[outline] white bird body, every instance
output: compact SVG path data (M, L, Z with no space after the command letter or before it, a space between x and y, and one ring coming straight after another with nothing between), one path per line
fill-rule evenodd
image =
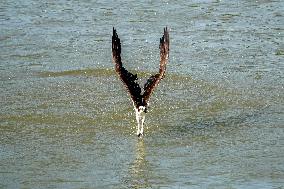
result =
M134 107L136 115L136 119L138 124L137 129L137 133L136 133L138 137L142 137L144 133L144 124L146 112L145 111L145 107L143 106L139 106L139 108Z

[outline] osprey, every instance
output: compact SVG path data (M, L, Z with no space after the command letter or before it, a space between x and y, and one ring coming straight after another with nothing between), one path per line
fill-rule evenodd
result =
M133 74L126 70L123 66L121 59L121 45L120 40L117 34L115 29L113 27L112 46L112 59L115 66L115 70L124 84L132 100L134 108L136 115L136 119L138 124L137 129L137 136L142 138L143 134L143 126L145 119L145 114L147 113L147 109L149 104L149 99L152 93L159 83L164 77L169 57L169 33L167 27L165 27L163 36L160 39L160 46L159 44L160 52L160 64L159 73L153 75L148 79L143 88L143 94L141 88L137 82L137 74Z

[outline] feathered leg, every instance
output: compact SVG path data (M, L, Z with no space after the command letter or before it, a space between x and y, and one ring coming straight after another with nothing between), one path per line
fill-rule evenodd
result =
M137 123L137 133L136 133L139 138L140 135L140 126L141 128L140 123L140 113L136 110L135 109Z
M140 122L141 120L140 125L140 135L143 136L144 134L144 127L145 115L141 115L141 119Z

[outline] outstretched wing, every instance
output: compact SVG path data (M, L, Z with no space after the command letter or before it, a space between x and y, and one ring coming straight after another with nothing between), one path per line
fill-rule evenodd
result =
M115 65L115 70L126 87L128 92L129 92L132 99L137 108L138 107L142 101L141 90L140 86L139 85L136 81L138 79L136 73L135 75L126 70L123 66L121 60L121 44L115 29L113 27L112 46L112 56L113 62Z
M162 38L160 38L160 46L159 44L160 52L160 64L159 73L155 75L152 75L147 81L144 86L144 90L143 99L145 103L149 103L149 99L152 93L159 83L163 78L165 74L166 68L167 62L168 64L169 52L169 33L166 26L166 28L164 28L164 33Z

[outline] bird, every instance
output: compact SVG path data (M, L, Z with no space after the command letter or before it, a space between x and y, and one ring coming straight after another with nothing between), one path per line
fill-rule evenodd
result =
M127 90L132 100L136 116L136 120L138 125L136 134L140 139L144 134L144 130L143 125L145 120L145 116L148 111L150 97L154 90L165 76L166 67L169 60L169 32L167 27L164 28L163 36L160 39L159 50L160 48L160 57L159 72L156 74L151 76L146 82L143 87L143 91L139 84L137 82L138 79L137 74L130 73L123 65L121 59L121 43L115 28L113 26L112 45L112 61L115 66L115 70L120 79L123 83Z

